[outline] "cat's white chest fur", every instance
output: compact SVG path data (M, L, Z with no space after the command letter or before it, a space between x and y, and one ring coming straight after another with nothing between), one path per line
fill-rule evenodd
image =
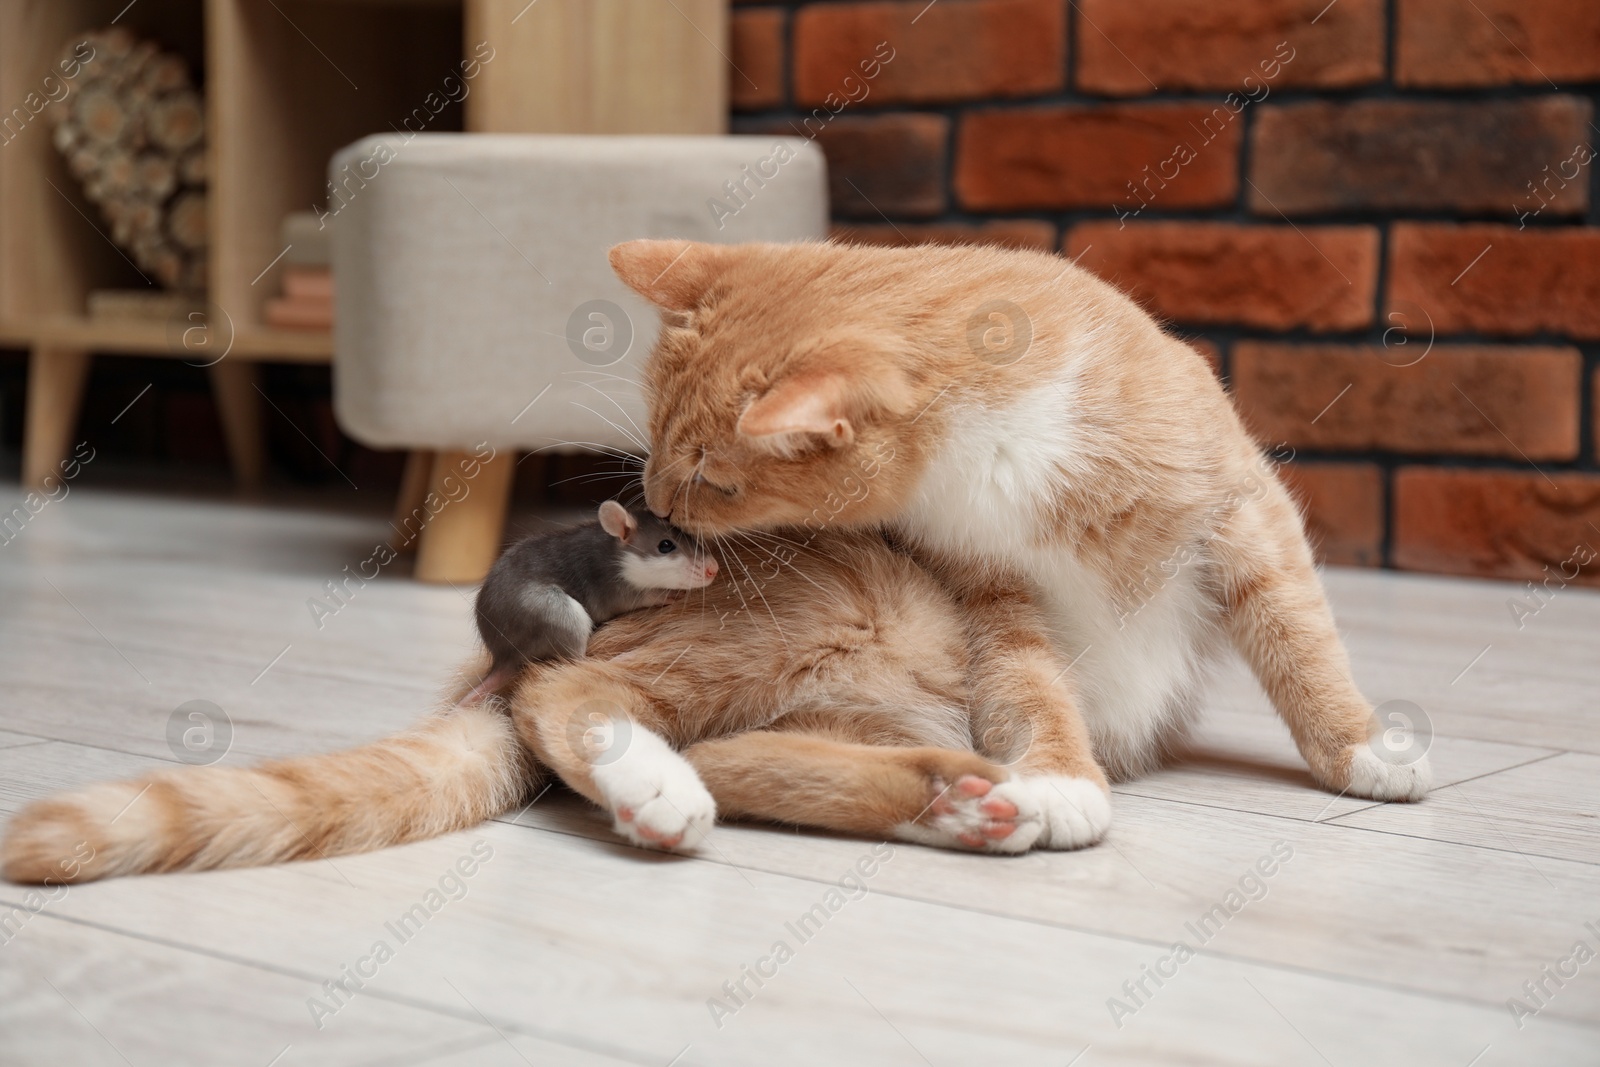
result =
M1074 418L1070 382L1046 384L1004 408L958 407L949 413L945 442L930 463L901 522L908 533L933 548L966 558L1001 563L1031 579L1049 616L1063 664L1069 663L1098 760L1114 775L1126 776L1148 769L1189 719L1217 636L1214 605L1200 587L1201 566L1189 565L1154 590L1141 594L1142 606L1128 614L1126 590L1113 589L1067 547L1048 546L1043 527L1050 497L1059 490L1061 471L1086 478L1098 476L1086 458L1101 450Z

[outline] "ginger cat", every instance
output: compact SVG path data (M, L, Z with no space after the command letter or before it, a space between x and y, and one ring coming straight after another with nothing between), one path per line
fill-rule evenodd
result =
M990 684L1027 717L1031 747L997 795L1042 812L1051 848L1098 840L1110 823L1106 776L1129 777L1153 766L1190 723L1207 663L1228 638L1253 668L1319 783L1332 790L1382 800L1419 800L1430 782L1426 759L1404 765L1383 760L1368 745L1373 709L1356 689L1295 509L1204 361L1115 289L1056 256L993 249L859 248L828 244L728 246L647 239L613 248L611 264L625 283L663 310L664 329L647 368L653 449L644 477L650 509L702 537L804 524L876 448L895 452L862 497L828 505L827 523L842 530L887 526L944 571L970 616L1001 649ZM1044 611L1045 626L1030 625L1012 609L1031 593Z
M1150 769L1189 724L1206 665L1229 638L1251 664L1322 786L1371 799L1419 799L1429 787L1427 763L1389 764L1367 746L1371 708L1355 688L1294 508L1205 363L1111 287L1054 256L993 250L635 241L612 250L618 276L663 310L664 330L647 366L653 445L644 483L650 509L717 546L727 580L669 607L622 616L596 633L584 661L531 665L508 694L512 715L484 706L441 711L410 733L347 752L245 768L184 769L78 791L33 804L12 821L0 860L13 881L75 881L137 871L241 865L348 853L444 833L511 809L550 770L611 813L618 833L653 848L692 848L719 812L998 853L1082 847L1101 839L1111 820L1107 780Z

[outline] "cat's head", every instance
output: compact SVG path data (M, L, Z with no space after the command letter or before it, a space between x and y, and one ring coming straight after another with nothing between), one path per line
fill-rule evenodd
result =
M918 305L911 260L882 251L823 244L725 246L680 241L638 240L613 247L610 262L621 279L662 310L662 331L643 375L649 399L652 451L643 479L650 510L695 533L707 534L795 525L857 527L898 515L913 488L930 443L919 415L950 378L938 345L926 342L925 320L939 311L937 298Z

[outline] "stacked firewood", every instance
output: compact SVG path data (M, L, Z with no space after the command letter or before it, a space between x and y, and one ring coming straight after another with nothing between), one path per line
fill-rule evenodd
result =
M206 154L203 103L192 85L184 61L118 26L88 34L95 58L84 64L74 93L64 106L49 110L55 118L54 141L90 201L97 205L109 226L111 240L129 253L141 271L169 288L196 292L205 286L207 235ZM77 36L66 48L69 55L85 40Z

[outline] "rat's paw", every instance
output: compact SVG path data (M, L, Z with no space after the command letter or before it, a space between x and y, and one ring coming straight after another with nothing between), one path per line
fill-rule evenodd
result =
M1034 812L1039 824L1031 847L1055 850L1076 849L1097 843L1109 829L1112 813L1109 796L1103 787L1087 779L1062 775L1037 775L1018 778L997 786L991 795L1014 803L1020 811Z
M999 794L1005 783L998 785L982 777L968 774L948 784L939 778L932 779L933 797L915 821L900 824L893 830L898 839L929 846L1001 853L1021 853L1034 846L1042 825L1037 808L1025 806L1027 798L1009 798Z
M1431 768L1425 755L1407 763L1386 761L1366 744L1352 746L1349 750L1348 776L1343 791L1347 795L1383 801L1419 801L1431 790L1432 779Z
M715 802L691 765L657 735L634 724L627 749L613 761L593 766L592 775L614 816L613 829L636 846L679 851L693 847L708 834L715 820Z

